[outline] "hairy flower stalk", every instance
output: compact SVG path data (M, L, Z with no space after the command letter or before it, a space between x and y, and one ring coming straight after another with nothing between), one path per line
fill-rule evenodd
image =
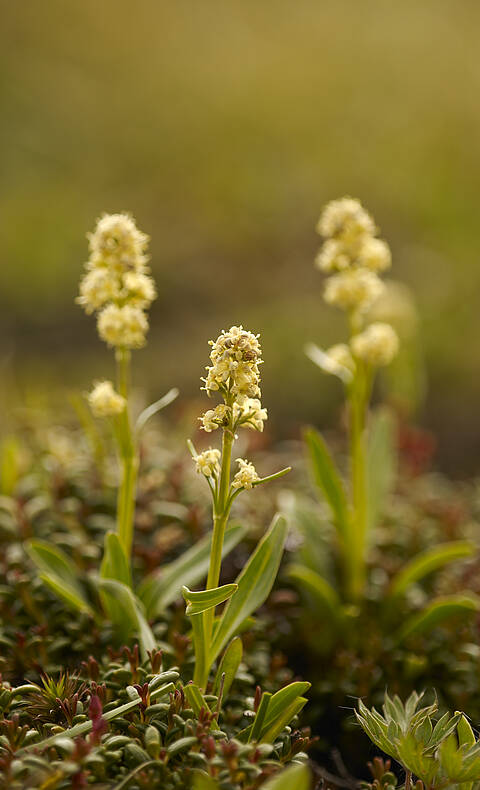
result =
M122 472L117 501L117 533L127 558L130 557L133 535L134 508L138 465L138 454L133 434L128 406L130 381L131 350L144 346L148 325L147 310L156 295L155 286L149 271L146 250L149 236L138 230L131 215L123 214L104 214L98 221L94 233L88 234L90 255L86 265L86 272L80 283L80 293L77 300L87 314L96 313L99 337L115 350L116 370L116 389L110 381L98 382L88 399L94 415L111 419L115 433Z
M391 266L391 254L387 243L377 237L377 229L373 219L358 200L347 197L329 202L326 206L316 227L324 240L315 262L319 269L327 275L324 293L326 303L338 307L346 313L350 335L348 344L339 344L324 352L311 343L306 350L308 356L326 372L340 378L344 384L349 405L350 423L350 449L353 522L350 538L350 546L345 553L345 574L349 595L354 601L362 595L365 579L365 556L367 540L368 510L366 468L366 417L376 368L390 364L398 350L398 338L393 328L387 323L367 323L368 312L384 290L384 283L379 276Z
M244 459L237 459L238 469L232 479L232 449L238 429L243 427L262 432L268 411L262 407L260 385L261 349L258 336L238 326L233 326L227 331L223 330L216 341L211 341L210 365L206 368L207 373L203 380L203 388L209 397L220 395L223 402L208 410L199 418L203 430L208 433L218 430L222 431L221 450L210 448L198 454L190 441L189 446L198 472L204 475L210 488L213 502L213 527L210 560L206 589L213 590L219 586L224 538L232 503L240 493L284 474L290 470L286 469L265 478L260 478L251 462ZM215 610L214 606L196 617L201 617L201 638L195 638L196 661L194 680L200 687L205 688L209 673L208 648L212 638Z

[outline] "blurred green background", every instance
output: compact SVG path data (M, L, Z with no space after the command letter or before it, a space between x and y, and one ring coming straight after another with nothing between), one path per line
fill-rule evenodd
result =
M198 396L198 379L207 360L206 340L234 322L262 333L264 352L264 397L276 435L293 435L305 420L324 425L338 418L340 390L305 358L301 349L308 339L323 345L337 341L343 331L341 317L322 303L322 278L312 265L319 241L313 229L324 202L347 193L360 198L372 212L394 251L393 276L412 288L422 317L422 348L428 372L428 393L418 420L438 432L441 465L454 473L478 469L480 370L479 331L480 59L478 55L480 4L475 0L331 0L268 0L174 0L43 0L36 2L1 0L0 43L1 146L0 213L0 325L2 381L18 402L35 389L88 388L93 377L111 375L111 355L97 340L94 321L73 304L87 248L85 235L102 211L130 210L151 238L152 267L160 295L152 310L149 346L136 355L136 380L156 396L177 383L185 396Z

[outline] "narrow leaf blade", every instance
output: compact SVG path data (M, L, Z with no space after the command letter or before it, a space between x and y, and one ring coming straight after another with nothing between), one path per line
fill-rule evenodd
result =
M213 662L244 621L263 604L269 594L275 580L282 556L287 533L287 525L285 519L281 516L277 516L269 529L260 542L241 573L237 578L238 590L228 603L218 623L214 636L209 658Z
M348 536L349 526L348 504L343 484L326 444L321 435L313 429L308 429L305 433L305 438L313 472L314 480L329 505L334 523L339 533L344 539Z
M201 614L201 613L213 608L231 598L238 589L238 584L232 583L215 588L199 591L191 591L185 586L182 587L182 594L187 604L186 613L188 616Z

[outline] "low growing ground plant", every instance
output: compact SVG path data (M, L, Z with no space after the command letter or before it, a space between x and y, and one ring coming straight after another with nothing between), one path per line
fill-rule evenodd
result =
M438 719L436 702L420 707L423 696L413 692L404 704L397 695L391 698L386 693L382 716L375 708L369 709L360 701L356 717L358 722L376 746L399 763L405 772L405 789L409 790L414 783L418 790L425 788L433 790L452 788L460 786L467 790L477 787L480 780L480 745L464 713L456 712L453 716L446 712Z

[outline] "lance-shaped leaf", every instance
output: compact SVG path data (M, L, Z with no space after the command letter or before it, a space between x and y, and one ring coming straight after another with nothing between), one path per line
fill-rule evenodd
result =
M258 741L260 740L266 715L272 695L268 692L263 692L250 732L248 737L248 741Z
M32 540L27 545L27 551L30 557L39 570L41 580L60 598L72 608L94 616L94 612L87 600L74 565L63 551L42 540Z
M228 603L223 613L215 625L213 639L210 650L209 660L213 663L227 643L238 631L244 621L263 604L270 592L276 577L282 556L287 533L287 527L285 519L281 516L276 516L269 530L260 542L241 573L236 580L238 590Z
M144 409L140 414L136 422L135 429L137 434L141 431L150 418L174 401L179 396L179 390L176 388L172 388L161 398Z
M329 374L334 375L341 379L343 383L348 385L352 380L353 376L352 372L346 367L337 362L314 343L308 343L304 349L306 354L320 369Z
M189 702L191 707L197 716L199 715L202 708L208 712L210 712L209 706L205 700L203 694L196 684L192 683L188 683L183 689L186 697Z
M273 743L285 727L290 724L293 718L298 715L307 703L307 699L302 697L296 697L296 699L280 711L276 717L268 726L263 726L260 742L265 743Z
M350 530L348 504L344 486L325 442L319 433L313 429L308 429L305 433L305 439L310 459L315 483L320 489L331 510L333 520L339 534L344 540L348 538Z
M187 604L186 613L189 616L201 614L201 613L213 608L229 599L238 590L238 585L234 583L210 589L199 591L191 591L185 586L182 587L182 594Z
M123 547L117 534L109 531L105 537L104 551L104 555L100 571L101 578L109 578L121 582L131 588L131 574L128 561Z
M395 577L391 585L390 594L393 597L404 595L409 586L419 581L427 575L454 561L470 557L474 555L476 550L474 543L467 541L453 541L432 548L425 551L415 557L403 567Z
M223 697L227 696L235 677L243 655L243 649L242 640L237 636L229 644L220 662L215 679L213 690L213 694L218 695L222 686L222 677L224 678L223 683Z
M397 459L395 443L395 421L390 409L381 409L374 415L369 429L368 440L367 471L368 497L368 511L369 533L376 527L382 515L395 482L397 467Z
M471 595L453 595L451 596L439 597L421 611L408 618L397 634L397 641L400 642L413 635L424 634L447 619L464 616L478 612L480 609L480 603L478 597Z
M267 781L263 786L264 790L310 790L311 786L311 773L307 766L299 764L295 764L290 766Z
M307 682L293 682L272 695L264 694L254 722L242 731L237 737L244 742L252 740L265 741L276 736L306 704L307 700L302 695L307 692L311 684ZM256 718L261 718L260 726Z
M162 568L160 574L156 573L149 576L140 585L137 592L145 607L147 615L150 619L163 612L166 607L181 594L182 584L195 585L207 576L210 559L211 535L208 535L185 552L176 560ZM236 525L226 530L223 547L222 557L227 556L243 538L247 531L245 527Z
M294 564L288 568L288 576L294 580L310 594L315 605L321 614L326 614L332 623L338 623L342 616L342 605L336 590L321 576L313 570L305 566Z
M102 593L116 604L119 605L119 609L122 613L122 622L117 622L114 624L121 628L127 627L130 632L137 632L143 657L146 658L148 652L156 648L156 641L145 617L142 611L142 606L130 588L117 580L109 579L99 579L99 586ZM117 608L112 607L112 611L117 611Z

